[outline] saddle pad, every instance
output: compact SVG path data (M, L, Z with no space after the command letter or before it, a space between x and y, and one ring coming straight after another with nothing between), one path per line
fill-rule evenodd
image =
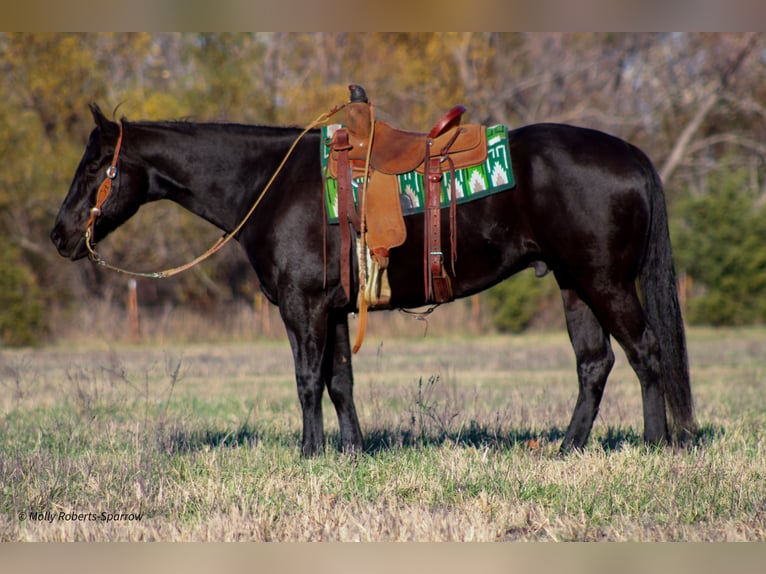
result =
M487 160L474 166L456 170L455 175L457 203L460 204L511 189L515 186L511 159L507 141L507 127L503 125L486 127L487 147ZM337 204L338 192L337 180L331 176L328 166L331 152L330 143L333 135L340 125L335 124L321 127L321 165L323 177L325 201L329 223L338 224L338 208ZM402 212L405 216L424 212L426 189L422 172L413 171L395 176L398 180ZM451 173L446 172L442 180L441 207L449 206ZM362 188L363 177L353 177L352 182L353 195L356 201Z

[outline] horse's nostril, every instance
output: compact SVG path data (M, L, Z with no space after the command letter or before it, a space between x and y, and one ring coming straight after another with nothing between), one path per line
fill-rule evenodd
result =
M60 228L57 224L52 230L50 234L51 239L54 244L58 245L61 240L61 237Z
M61 224L57 224L52 230L50 234L50 238L54 245L59 249L63 247L66 242L65 237Z

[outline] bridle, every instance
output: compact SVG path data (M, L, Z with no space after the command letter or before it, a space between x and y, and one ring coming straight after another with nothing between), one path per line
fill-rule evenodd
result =
M95 221L102 213L102 207L110 193L113 182L118 174L117 165L123 139L123 128L122 121L118 123L119 133L112 161L106 172L106 177L99 187L94 207L90 209L89 216L84 234L84 239L91 261L109 269L120 273L138 277L158 279L171 277L196 265L214 254L238 234L252 215L288 160L300 140L311 130L324 123L346 106L345 102L321 114L307 126L295 140L248 212L236 228L222 236L204 253L188 263L166 270L154 272L137 272L124 269L110 264L103 260L96 251L92 243Z

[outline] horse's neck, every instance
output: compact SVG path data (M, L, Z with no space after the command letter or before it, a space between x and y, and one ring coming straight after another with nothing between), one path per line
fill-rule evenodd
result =
M254 196L273 172L291 142L283 143L285 139L277 129L243 126L207 124L170 125L148 124L143 128L148 130L146 141L150 142L140 152L149 174L150 196L152 200L165 199L172 201L227 232L235 227L254 200Z

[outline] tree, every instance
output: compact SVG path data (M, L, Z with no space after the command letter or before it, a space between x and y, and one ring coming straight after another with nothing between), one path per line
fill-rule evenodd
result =
M501 332L518 333L525 331L532 323L536 316L542 314L545 309L554 305L561 309L561 300L555 279L550 275L540 279L530 270L525 270L487 291L485 296L491 311L493 326Z
M687 319L690 323L720 325L740 325L766 322L766 205L756 206L757 199L745 185L748 175L746 170L740 169L728 174L718 172L711 176L711 184L717 191L701 196L688 195L680 204L676 216L676 233L674 238L677 265L693 277L696 291L688 306Z
M25 346L39 344L43 339L46 327L43 313L42 296L34 275L30 268L22 260L18 250L11 246L0 250L0 344L11 346Z

